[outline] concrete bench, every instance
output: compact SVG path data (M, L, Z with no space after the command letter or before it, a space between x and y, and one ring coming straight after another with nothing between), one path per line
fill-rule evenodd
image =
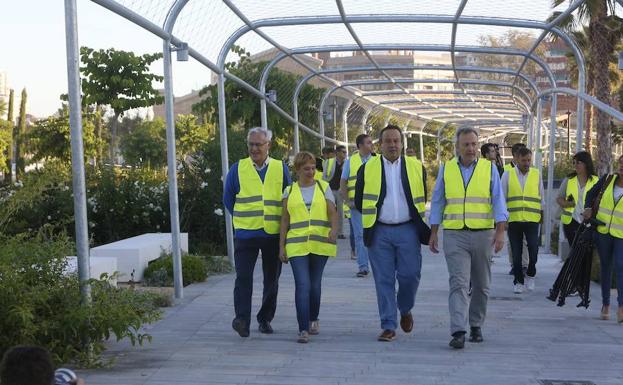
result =
M144 271L150 261L157 259L163 253L171 253L172 246L171 233L147 233L141 235L96 247L91 249L90 253L92 261L101 258L108 258L112 257L116 258L117 270L120 274L119 281L124 282L130 281L139 282L143 280ZM181 233L180 240L180 247L183 252L188 252L188 233Z
M99 279L102 274L106 273L110 276L117 271L117 258L113 257L100 257L96 258L90 258L90 278ZM65 272L67 274L73 273L78 271L77 258L76 256L70 256L66 258L68 263ZM116 286L117 279L111 280L111 284Z

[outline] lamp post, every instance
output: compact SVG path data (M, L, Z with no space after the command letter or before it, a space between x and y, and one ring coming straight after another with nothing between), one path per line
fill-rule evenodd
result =
M569 110L566 111L567 119L567 155L569 158L570 154L570 150L571 146L570 141L570 119L571 111Z

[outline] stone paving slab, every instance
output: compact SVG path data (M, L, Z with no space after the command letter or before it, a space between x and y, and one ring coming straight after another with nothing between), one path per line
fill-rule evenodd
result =
M89 385L125 384L129 385L244 384L306 385L325 384L348 385L354 384L483 385L538 385L540 379L587 380L599 385L623 385L623 326L613 321L599 321L600 300L598 285L592 287L592 305L588 310L575 308L578 298L570 298L562 308L544 298L561 266L557 256L539 255L537 286L534 292L518 295L512 294L512 277L507 274L509 268L506 255L494 259L492 284L487 321L483 328L485 343L467 344L463 351L449 349L448 276L443 254L433 255L424 247L422 278L414 310L415 328L411 335L398 331L397 341L390 343L377 342L376 337L380 331L373 278L355 278L356 264L349 259L347 241L340 241L340 256L329 261L325 269L320 319L321 333L305 345L295 343L297 328L294 301L294 285L290 266L284 266L280 286L279 302L272 336L257 333L257 324L252 321L250 338L242 339L231 328L233 313L233 274L211 277L205 282L185 288L185 299L173 308L167 309L163 320L145 328L153 337L153 342L143 347L133 347L126 341L109 344L107 355L118 359L112 368L80 372ZM261 269L258 264L255 277L254 312L258 310L261 297Z

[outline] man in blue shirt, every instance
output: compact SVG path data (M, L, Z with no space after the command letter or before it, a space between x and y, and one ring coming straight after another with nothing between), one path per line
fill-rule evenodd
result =
M477 159L478 149L478 133L472 127L462 127L457 132L457 157L441 165L432 197L430 216L431 232L429 243L430 250L434 253L438 253L438 231L440 224L444 223L444 252L448 268L450 289L449 300L452 339L449 346L459 350L464 347L467 325L470 325L470 342L483 342L481 328L485 319L491 277L490 260L492 248L497 252L504 246L504 231L508 216L504 195L501 186L499 174L494 164L484 159ZM489 174L489 191L483 188L482 178ZM445 210L450 206L463 205L461 210ZM449 170L456 170L457 165L461 176L457 178ZM456 196L456 191L462 191L462 198L446 198ZM470 300L468 294L470 280L472 285L472 295ZM473 179L477 168L479 176ZM462 184L457 187L454 183ZM446 176L446 167L449 171Z
M259 127L249 129L247 140L249 157L233 164L229 171L225 182L223 200L224 206L234 216L235 238L235 250L234 255L236 274L234 294L235 317L231 326L242 337L248 337L251 312L251 302L253 287L253 273L260 249L262 254L263 284L263 294L262 305L257 315L260 333L271 334L273 330L270 324L276 311L278 284L282 264L279 258L279 237L278 224L275 232L275 222L280 221L280 215L268 215L276 206L281 207L281 194L285 188L291 184L288 168L283 162L273 159L268 156L272 135L272 131ZM266 180L267 174L272 175L270 181ZM245 192L246 196L241 196L241 189ZM250 226L250 217L254 222ZM254 169L259 179L254 175Z

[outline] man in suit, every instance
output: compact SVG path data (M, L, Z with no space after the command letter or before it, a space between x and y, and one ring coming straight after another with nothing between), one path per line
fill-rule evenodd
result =
M396 339L397 311L401 314L400 325L405 334L411 332L414 324L412 313L421 272L421 243L428 243L427 227L422 220L425 210L426 193L425 186L425 173L421 163L415 158L401 156L403 135L400 127L389 125L380 132L379 139L382 155L373 157L359 169L355 188L355 206L362 214L362 222L364 230L364 242L367 247L375 284L382 333L378 337L378 341L392 341ZM397 294L395 287L397 279L399 287Z

